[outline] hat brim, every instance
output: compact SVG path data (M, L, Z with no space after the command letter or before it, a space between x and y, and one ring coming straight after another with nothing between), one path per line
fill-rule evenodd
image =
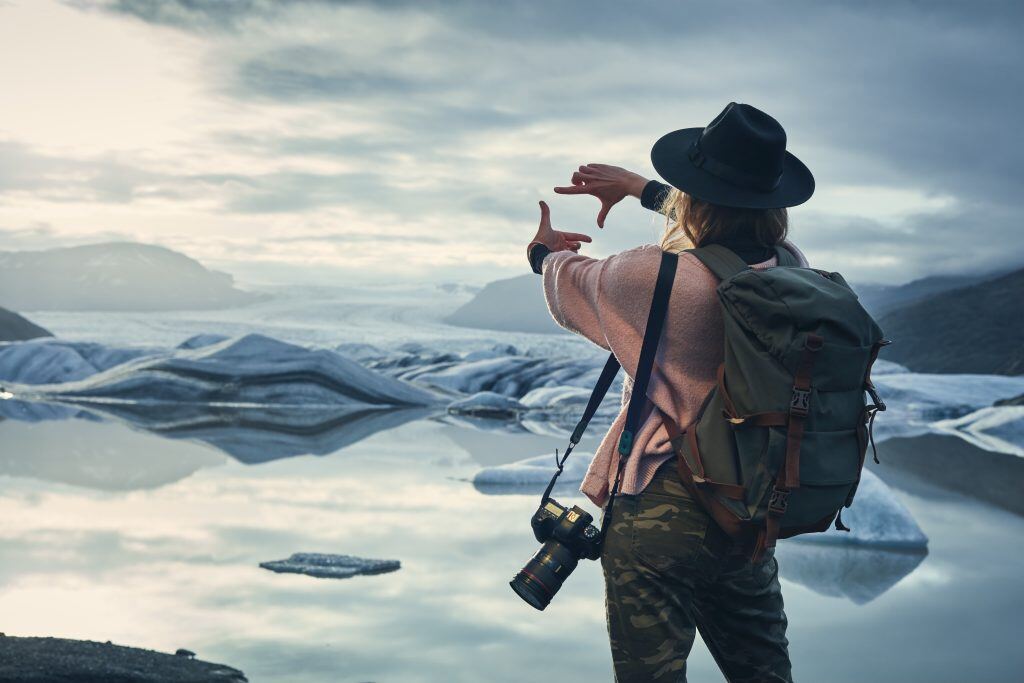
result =
M665 181L680 190L694 197L713 204L741 208L767 209L797 206L807 201L814 192L815 182L810 170L793 154L785 152L781 179L777 187L769 192L760 192L739 187L694 165L689 158L688 152L693 142L701 135L703 127L676 130L667 134L656 141L651 150L651 160L655 169Z

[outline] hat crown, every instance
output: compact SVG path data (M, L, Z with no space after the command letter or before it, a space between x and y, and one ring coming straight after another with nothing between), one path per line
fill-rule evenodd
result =
M656 141L651 150L651 160L658 173L676 188L697 199L713 204L740 208L769 209L796 206L806 201L813 193L815 185L813 175L803 162L787 150L787 134L773 117L751 105L731 102L707 126L682 128L665 134Z
M768 114L750 105L730 102L714 120L705 127L696 144L703 155L719 163L724 164L754 178L763 179L767 184L775 181L782 172L786 148L786 134L780 123Z

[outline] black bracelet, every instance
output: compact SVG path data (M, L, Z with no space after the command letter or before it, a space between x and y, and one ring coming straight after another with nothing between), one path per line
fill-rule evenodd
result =
M534 273L541 274L542 272L542 263L544 259L551 251L545 244L536 244L529 250L529 262Z

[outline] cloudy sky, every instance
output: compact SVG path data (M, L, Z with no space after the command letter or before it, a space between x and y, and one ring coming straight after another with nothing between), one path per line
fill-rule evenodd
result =
M360 2L240 0L0 0L0 249L33 249L119 239L163 244L252 282L358 282L459 279L476 283L526 272L524 247L536 228L539 198L550 202L556 227L589 232L594 240L583 252L599 257L658 238L663 219L634 205L617 207L602 231L595 227L596 199L553 194L581 162L610 162L655 177L648 157L652 142L669 130L706 124L730 101L748 102L773 114L787 129L790 147L815 173L818 191L808 203L791 211L792 236L817 266L842 271L850 280L899 282L934 273L986 270L1024 264L1024 138L1019 121L1024 90L1021 3L863 2L535 2Z

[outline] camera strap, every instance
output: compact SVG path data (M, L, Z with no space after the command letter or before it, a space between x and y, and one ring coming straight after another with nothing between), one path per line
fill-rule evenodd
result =
M650 309L624 426L618 444L619 460L615 478L601 526L602 538L605 531L605 525L610 517L612 503L617 492L625 461L631 451L634 437L646 399L647 388L664 322L678 261L678 254L662 251L659 271ZM579 441L607 392L621 366L615 355L611 353L593 390L583 415L573 431L567 448L561 458L556 454L556 470L542 497L542 505L547 501L558 477L562 473L565 461Z

